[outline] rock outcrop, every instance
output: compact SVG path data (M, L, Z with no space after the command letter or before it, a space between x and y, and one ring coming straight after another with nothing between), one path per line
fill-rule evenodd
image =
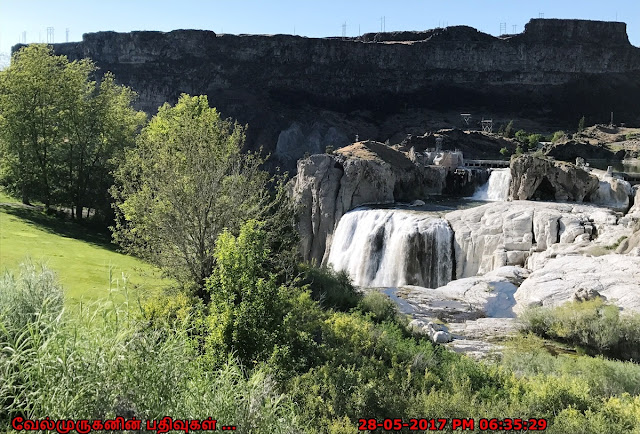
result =
M512 160L510 167L512 176L512 181L510 191L510 199L521 200L569 201L582 202L599 188L599 179L595 176L570 163L558 161L527 154Z
M332 155L324 154L311 156L298 161L298 172L293 181L292 190L293 198L300 211L299 228L302 240L301 249L304 259L318 264L326 262L332 235L338 220L348 211L364 204L380 204L424 198L432 194L438 194L443 190L446 176L446 170L435 166L421 167L415 165L401 152L392 149L380 143L370 142L360 142L351 146L340 149Z
M128 85L139 94L138 107L152 114L165 102L175 103L181 93L205 94L222 113L250 126L247 136L248 146L274 153L280 134L298 122L304 138L299 147L316 145L312 126L321 120L321 144L345 134L351 141L356 134L381 141L424 124L424 116L401 122L390 122L400 114L409 115L421 110L458 113L461 102L472 113L521 113L530 117L555 117L573 122L581 116L598 118L605 107L615 107L617 119L637 119L637 102L640 98L640 50L629 43L625 23L576 20L533 19L527 24L523 33L499 39L463 25L421 32L383 33L361 38L309 38L287 35L222 35L210 31L178 30L170 32L88 33L77 43L54 44L55 53L66 55L72 60L88 57L95 61L101 72L112 71L120 83ZM387 124L389 129L377 129L380 124ZM337 131L325 137L332 126Z
M536 261L538 267L550 257L542 255L557 245L560 249L582 242L591 247L598 246L605 249L602 243L615 243L614 237L630 231L627 227L617 227L617 216L612 210L589 205L568 204L543 202L515 201L513 202L497 202L469 209L455 211L444 215L454 231L455 276L459 279L484 274L505 265L528 266L535 269ZM597 236L604 239L601 244L589 244ZM562 253L555 251L556 255Z
M515 293L516 305L513 310L518 314L528 307L535 306L553 307L586 296L603 295L609 303L614 304L625 310L640 312L640 257L624 255L609 254L595 257L575 256L566 256L552 259L542 268L533 272L529 278L525 280Z

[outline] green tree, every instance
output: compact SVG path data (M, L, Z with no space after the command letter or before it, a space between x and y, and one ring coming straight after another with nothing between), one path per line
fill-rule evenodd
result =
M510 121L507 125L504 130L504 136L508 138L512 138L513 136L513 120L510 120Z
M585 128L585 116L582 116L580 120L579 121L578 128L578 132L580 132L584 130Z
M80 219L85 207L108 209L107 190L111 182L111 159L122 148L132 144L138 128L145 120L145 115L130 108L135 95L129 88L116 85L112 75L106 74L100 83L91 80L97 67L89 60L69 62L66 56L54 56L51 47L40 44L25 47L15 53L10 67L0 72L0 139L3 157L2 182L26 203L33 199L42 201L46 206L59 205L71 207Z
M500 149L500 154L503 156L507 156L509 153L508 149L506 148L508 147L504 147Z
M240 152L245 139L244 127L229 120L223 120L216 109L209 107L207 96L182 95L175 106L164 104L138 137L136 146L126 151L123 161L114 174L116 182L111 191L115 200L116 222L113 232L115 241L128 251L144 257L187 286L194 286L198 295L207 297L203 289L206 278L210 276L215 262L213 254L217 237L225 228L236 234L242 224L250 218L259 218L269 211L274 202L267 190L271 177L259 168L263 161L257 154Z
M524 130L520 130L515 133L515 137L519 142L524 143L528 141L529 134Z
M529 149L534 149L537 147L539 143L542 139L542 135L540 134L530 134L528 138L528 145Z

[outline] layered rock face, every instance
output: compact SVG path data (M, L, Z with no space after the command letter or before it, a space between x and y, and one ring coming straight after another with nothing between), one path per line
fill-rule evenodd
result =
M534 259L538 259L537 266L541 266L549 256L540 256L555 245L570 246L577 240L588 244L596 235L610 232L612 227L616 226L617 218L613 211L593 206L542 202L515 201L493 203L470 209L455 211L444 216L454 230L455 277L461 278L484 274L505 265L514 265L534 267Z
M284 35L218 35L209 31L179 30L170 32L94 33L84 35L81 43L54 44L55 51L76 60L87 56L96 62L101 72L112 71L120 82L133 88L140 96L137 106L153 114L163 102L174 103L181 93L205 94L222 113L249 124L248 143L255 149L261 146L272 152L279 140L284 157L296 158L291 141L279 135L285 130L298 139L303 153L313 147L343 142L343 135L351 140L355 135L382 140L421 124L391 126L384 133L376 128L398 113L409 113L417 109L486 111L550 116L574 120L583 115L600 116L604 107L614 107L619 120L637 118L636 108L640 93L640 50L629 44L624 23L536 19L527 24L522 34L499 39L463 25L423 32L379 34L372 37L316 39Z

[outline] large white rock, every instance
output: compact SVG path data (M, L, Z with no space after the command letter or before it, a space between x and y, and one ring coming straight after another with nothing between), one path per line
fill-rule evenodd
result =
M540 269L534 272L520 286L515 293L516 304L514 308L515 313L520 313L530 306L538 306L553 307L572 300L578 295L595 291L605 297L609 303L613 303L624 309L640 312L640 257L628 255L609 254L597 257L575 256L565 256L551 259Z
M624 180L615 178L610 174L604 172L598 175L599 181L599 186L597 190L591 194L590 202L600 205L606 206L617 210L626 211L629 207L632 190L630 183Z
M631 232L630 228L619 228L617 222L618 218L614 210L591 205L564 203L521 201L496 202L469 209L455 211L445 215L454 232L454 244L456 267L456 277L461 278L484 274L499 267L507 265L515 265L526 266L532 253L545 251L555 244L570 245L596 239L612 244L616 242L615 238Z
M444 286L435 289L412 286L403 287L403 297L415 308L414 313L419 312L421 316L433 318L438 317L453 321L461 321L483 317L510 318L516 316L512 309L515 305L514 294L518 286L529 274L528 270L519 267L507 266L497 269L482 276L469 277L453 281Z

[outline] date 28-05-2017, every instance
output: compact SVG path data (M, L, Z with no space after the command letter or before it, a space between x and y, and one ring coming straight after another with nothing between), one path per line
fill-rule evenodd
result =
M468 418L438 419L425 419L427 418L405 420L388 418L382 420L361 418L358 422L358 430L363 431L379 430L392 431L408 430L411 431L440 431L445 429L460 430L503 431L544 431L547 427L547 420L534 418L526 419L512 418L498 419L494 418L490 419L485 418L477 419Z

